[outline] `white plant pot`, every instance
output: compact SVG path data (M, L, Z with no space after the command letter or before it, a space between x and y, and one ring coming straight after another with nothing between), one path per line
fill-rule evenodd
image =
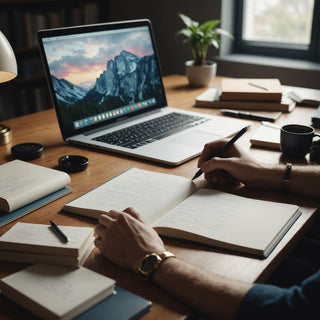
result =
M191 86L200 87L205 87L209 86L211 82L214 78L216 76L217 64L217 63L209 61L206 61L206 64L200 66L196 65L194 65L194 60L190 60L185 62L185 72Z

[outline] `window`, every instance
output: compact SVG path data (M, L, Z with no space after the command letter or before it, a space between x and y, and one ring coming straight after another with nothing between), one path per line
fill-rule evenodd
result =
M320 60L320 0L270 0L266 1L256 0L238 0L236 10L235 51L239 53L249 53L305 59L312 60Z

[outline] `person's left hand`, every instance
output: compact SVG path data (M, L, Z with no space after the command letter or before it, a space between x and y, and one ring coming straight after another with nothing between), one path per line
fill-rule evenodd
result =
M138 268L141 261L145 255L151 253L162 254L165 250L163 242L159 236L153 228L144 223L139 213L134 208L128 208L121 212L112 210L106 214L102 214L99 218L99 224L95 229L98 236L95 240L95 244L102 254L112 262L124 268L138 272Z

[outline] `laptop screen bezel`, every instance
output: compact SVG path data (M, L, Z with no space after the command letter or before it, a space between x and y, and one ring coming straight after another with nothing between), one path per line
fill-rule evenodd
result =
M150 20L146 19L139 19L141 20L136 20L113 22L104 23L61 28L42 30L38 31L40 53L49 89L51 100L56 112L61 133L64 140L79 134L82 134L90 130L90 131L109 124L126 120L139 114L150 112L167 106L167 101L164 87L162 79L162 74L157 47L154 38L154 34ZM160 85L162 91L163 99L162 103L158 102L154 105L147 108L138 110L134 112L123 115L116 118L106 120L90 126L78 129L65 128L60 109L55 93L48 63L42 39L45 38L93 32L110 30L114 30L138 27L142 27L144 26L148 27L150 34L159 75ZM69 124L70 127L73 124Z

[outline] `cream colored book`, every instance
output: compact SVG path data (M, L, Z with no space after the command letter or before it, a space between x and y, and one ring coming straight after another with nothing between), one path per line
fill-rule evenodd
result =
M245 100L268 101L281 101L282 95L282 88L279 79L273 78L227 78L221 80L221 100Z
M22 263L33 264L39 263L59 265L73 267L77 268L83 265L90 254L94 247L94 242L93 244L94 237L86 244L84 252L79 256L56 255L44 254L32 253L20 251L0 250L0 260L5 261L9 261Z
M283 86L283 90L286 92L287 96L293 99L294 100L299 104L312 106L314 107L318 107L320 103L320 90L316 89L300 87L290 86Z
M0 166L0 210L7 212L11 212L49 195L57 191L66 187L71 181L69 175L64 172L34 164L19 160L14 160L1 165Z
M42 264L37 264L8 276L0 280L0 286L2 294L33 313L43 319L56 320L56 319L67 320L73 318L114 293L114 289L115 281L109 278L83 267L77 269L66 267Z
M291 226L300 214L299 207L294 205L251 199L210 189L198 189L192 180L184 177L132 168L89 192L66 204L63 209L70 212L87 216L98 218L100 214L112 209L123 210L130 205L140 211L144 219L154 227L161 235L179 238L228 249L260 256L267 256Z
M255 131L250 138L250 143L255 146L257 146L274 149L280 150L280 127L277 126L272 124L265 123L258 127Z
M49 225L25 223L18 222L8 231L0 237L0 260L4 260L11 261L29 263L48 263L66 265L77 267L83 263L90 253L93 248L94 229L90 227L59 226L64 233L69 237L69 242L62 241Z

